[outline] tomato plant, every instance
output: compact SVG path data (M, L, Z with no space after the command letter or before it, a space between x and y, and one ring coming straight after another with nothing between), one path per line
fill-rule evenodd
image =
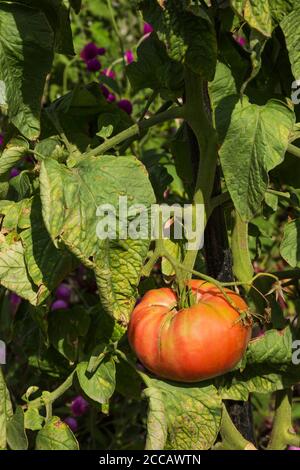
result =
M297 45L300 38L300 9L298 0L243 1L233 0L0 0L0 394L0 449L140 449L155 450L260 449L300 449L300 354L299 319L300 297L300 176L299 90L300 60ZM186 210L186 219L178 220L178 211Z

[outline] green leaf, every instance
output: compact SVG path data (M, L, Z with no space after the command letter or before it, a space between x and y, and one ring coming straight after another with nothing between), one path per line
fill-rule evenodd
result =
M167 449L185 450L205 450L210 448L214 443L217 437L220 427L222 402L216 388L212 385L201 383L190 385L180 385L176 383L147 378L147 384L151 389L155 389L162 395L165 411L165 415L168 428L168 438L166 446ZM159 412L156 416L156 426L160 426L158 431L160 434L160 445L165 432L165 423L162 417L162 403L158 407ZM158 405L156 400L155 409Z
M49 321L48 330L49 338L52 345L68 360L73 363L77 361L80 353L82 353L85 341L85 337L89 327L90 319L86 309L80 306L73 306L75 307L65 310L57 310L50 313L48 321Z
M53 31L55 39L55 51L62 54L70 55L74 55L72 35L69 14L69 7L65 4L67 0L12 0L12 3L17 4L22 4L36 10L39 10L44 13Z
M1 31L0 40L0 106L7 111L11 121L27 139L36 139L39 135L40 129L39 116L40 118L41 98L43 93L46 76L50 70L53 56L54 36L51 28L44 13L19 4L0 3L0 27Z
M222 100L233 95L238 95L238 88L237 86L231 70L228 65L218 61L214 79L209 85L209 92L212 108L215 113Z
M74 435L70 429L65 423L61 421L59 417L55 416L48 420L44 427L38 432L36 439L36 450L78 450L79 446L77 441Z
M183 69L181 65L168 57L165 45L161 42L155 34L152 34L141 43L137 50L137 54L138 60L128 65L126 69L127 74L134 92L136 92L145 88L150 88L160 93L162 97L167 99L181 96L183 87Z
M159 32L167 44L168 53L171 58L184 63L196 73L200 75L205 79L209 81L213 80L217 58L217 44L215 30L213 23L208 14L202 13L205 11L194 5L191 12L185 2L178 2L178 0L170 0L159 7L157 3L144 1L140 2L145 19L153 25L155 30Z
M53 160L42 161L40 179L44 221L54 243L59 236L70 250L80 259L95 271L100 293L101 300L106 310L118 319L126 320L134 305L142 266L147 255L149 244L149 239L126 240L98 238L96 230L99 219L96 213L98 207L109 203L117 212L119 208L119 195L128 197L129 212L133 204L142 204L148 209L155 200L152 188L145 170L142 164L132 157L101 156L85 158L75 168L69 169Z
M295 0L263 0L265 1L257 0L231 0L232 8L248 23L250 27L255 29L265 36L270 37L275 26L289 13L294 9Z
M165 248L170 255L179 262L183 261L184 254L184 250L183 243L181 240L174 241L170 239L164 239L163 242ZM175 275L175 273L174 266L164 257L162 257L161 266L162 273L166 276L171 276Z
M247 364L258 364L262 363L277 364L290 363L292 359L292 336L291 329L288 327L283 330L269 330L263 335L251 341L248 346L246 354L246 360Z
M296 80L300 79L300 53L299 49L300 35L300 26L299 21L300 9L300 5L296 3L297 7L289 15L284 18L280 24L282 30L285 37L286 44L288 51L292 69L293 74Z
M278 196L271 193L266 193L265 196L265 201L268 206L275 212L277 211L278 207Z
M300 367L293 364L284 365L263 363L261 364L249 364L243 372L234 372L216 379L214 380L223 399L247 401L250 393L256 392L259 393L269 393L289 387L299 382L300 378Z
M24 249L20 240L10 245L5 243L1 245L0 260L0 279L1 285L14 292L34 305L36 305L38 300L38 287L34 285L28 275L24 257Z
M15 413L9 420L7 424L7 442L11 450L27 450L28 446L28 441L25 430L24 425L24 410L19 406L15 409Z
M41 204L38 198L33 199L31 214L31 227L21 233L21 238L24 248L24 253L26 265L31 279L39 289L37 303L41 303L76 266L76 259L62 246L57 250L47 231L42 218Z
M282 162L289 142L289 136L294 124L295 117L293 111L284 104L276 100L270 100L264 107L249 103L245 96L242 102L232 96L230 104L227 99L223 106L219 106L217 117L217 126L220 137L224 139L220 151L221 162L227 186L236 208L244 220L251 220L260 209L268 184L268 172ZM235 178L238 173L239 178Z
M295 267L300 267L300 219L296 219L285 225L283 241L281 242L280 251L281 255L290 266Z
M13 412L10 397L5 381L3 374L2 368L0 365L0 450L6 449L7 435L7 423L9 419L13 416Z
M15 177L11 178L9 183L11 187L15 190L18 195L18 200L23 200L24 198L32 196L33 192L34 192L34 188L32 183L33 175L30 171L25 170Z
M23 199L22 201L16 202L4 200L0 201L0 213L5 216L2 222L2 227L10 231L11 230L17 231L17 229L24 229L30 227L30 217L32 201L31 199Z
M115 389L115 379L116 369L114 360L111 358L105 358L101 363L97 369L92 375L87 372L88 362L82 362L77 366L76 370L79 383L82 389L87 396L93 400L101 404L107 403L113 393Z
M147 421L147 436L145 450L163 450L165 446L167 438L167 422L165 414L165 408L163 395L159 389L150 387L144 390L144 394L149 400L149 407Z
M250 42L249 40L251 54L250 55L251 62L252 68L250 75L244 83L240 91L241 94L243 94L246 88L251 81L257 76L260 71L262 63L262 54L264 50L267 39L260 33L254 30L250 34Z
M60 162L65 162L68 156L68 154L66 150L62 144L61 139L57 136L53 136L48 138L41 140L36 144L35 148L35 152L37 152L34 157L38 160L41 160L40 154L45 158L52 158Z
M28 142L24 138L18 137L20 138L15 138L11 139L3 151L0 158L0 175L4 174L17 164L27 153L29 146Z
M44 417L39 414L39 412L38 408L29 406L29 408L25 411L24 416L24 423L25 429L29 429L33 431L36 431L42 429L42 426L44 422Z

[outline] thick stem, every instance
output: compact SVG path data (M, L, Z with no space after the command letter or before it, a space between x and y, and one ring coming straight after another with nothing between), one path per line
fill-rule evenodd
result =
M40 407L51 404L61 396L72 386L73 382L73 378L75 371L73 371L61 385L56 389L52 392L51 392L47 398L47 400L44 400L43 397L36 398L36 399L29 402L27 406L40 408Z
M289 153L296 157L300 158L300 148L299 148L296 146L292 144L289 144L287 150Z
M177 106L155 115L148 119L145 119L135 124L111 138L106 140L105 142L82 155L85 157L95 156L103 154L107 151L119 144L132 137L139 135L140 131L145 130L157 124L170 120L184 117L184 107Z
M238 430L232 421L226 408L223 404L221 427L220 432L222 439L222 448L229 450L257 450L253 444L249 441L244 438Z
M252 278L253 274L253 269L249 251L248 242L248 223L243 221L238 212L235 210L235 221L232 233L232 242L231 246L233 255L233 272L236 278L240 281L245 282ZM246 292L250 290L249 288L246 288Z
M203 230L211 213L210 202L214 181L218 155L217 140L217 134L210 121L206 107L204 92L205 82L196 74L186 67L185 78L186 95L185 110L185 117L189 125L195 134L198 144L200 157L195 187L195 191L193 201L194 204L204 204L204 211ZM184 260L184 265L189 268L193 268L199 250L189 250Z

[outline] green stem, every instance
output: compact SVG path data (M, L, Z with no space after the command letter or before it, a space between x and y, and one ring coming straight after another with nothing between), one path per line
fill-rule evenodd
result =
M267 191L266 192L270 194L278 196L278 197L290 200L290 193L283 192L271 189L267 189Z
M209 119L204 96L204 81L196 74L186 67L185 74L185 88L186 92L185 113L185 118L195 135L199 146L200 158L193 202L195 204L204 204L204 214L203 229L204 229L211 213L210 200L213 188L218 155L217 140L217 134ZM199 250L189 250L186 255L183 264L189 268L193 268Z
M237 429L232 421L224 404L223 405L222 414L222 418L220 432L222 439L222 448L229 450L257 450L253 444L245 439Z
M46 406L46 410L48 405L48 404L52 404L55 401L61 396L72 386L73 382L73 378L75 371L73 371L61 385L51 393L47 399L47 401L45 404L45 400L41 397L37 398L33 400L28 403L28 406L32 407L36 407L39 408L43 406Z
M273 426L270 441L268 446L268 450L284 450L289 445L294 445L298 447L300 444L300 436L296 435L293 429L292 424L292 389L286 389L284 390L280 390L276 392L275 407L275 414Z
M184 115L184 107L177 106L155 115L148 119L144 119L138 123L131 126L127 129L121 132L115 136L107 140L96 148L92 149L84 154L83 153L84 157L87 157L100 155L124 141L132 137L139 135L140 132L149 128L157 124L170 120L178 118L182 118Z
M144 109L141 116L139 120L141 122L144 118L148 111L151 105L155 99L158 95L158 92L154 90L148 98Z
M300 148L299 148L296 146L292 144L289 144L287 150L289 153L296 157L300 158Z
M248 223L243 221L238 212L235 210L235 221L232 233L231 247L233 256L233 271L235 276L239 281L246 282L253 277L253 270L248 244ZM247 292L251 289L247 287L246 290Z

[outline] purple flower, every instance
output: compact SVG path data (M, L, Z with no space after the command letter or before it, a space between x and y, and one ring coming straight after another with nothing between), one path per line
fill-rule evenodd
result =
M79 395L72 400L71 404L71 408L73 415L77 417L80 416L81 416L86 413L89 407L89 405L87 401L81 396Z
M130 115L132 113L132 109L133 109L132 105L130 101L126 99L121 99L123 100L118 101L117 105L118 105L120 109L124 110L126 113Z
M115 101L116 99L115 95L113 93L109 93L108 98L107 96L107 101L111 103Z
M51 306L51 311L53 311L61 309L66 309L70 306L68 304L65 300L59 299L55 301L54 301Z
M124 55L126 63L129 64L133 62L134 60L134 56L132 51L131 50L127 50Z
M86 44L82 50L80 54L80 56L83 60L87 62L88 61L95 58L99 53L99 48L94 43L90 42L91 43Z
M300 450L300 447L293 446L289 446L288 449L289 450Z
M75 432L78 430L78 424L76 419L72 417L66 417L64 421L74 433Z
M21 302L21 297L16 294L17 293L11 292L9 298L11 306L16 307L18 307Z
M88 71L93 72L99 71L101 68L101 64L98 59L94 58L95 59L91 59L86 62L87 67Z
M14 167L14 168L11 169L10 174L10 178L13 178L19 175L20 174L20 170L19 169Z
M144 23L144 25L143 29L144 35L149 34L152 32L153 32L153 28L151 24L147 23Z
M98 52L97 52L99 56L105 55L106 51L106 48L102 47L97 49Z
M71 293L71 288L66 284L63 283L59 285L55 293L56 300L57 299L61 299L66 301L67 303L70 299Z
M101 85L100 88L104 97L107 99L110 93L108 89L105 85Z
M0 146L2 146L4 142L4 136L1 132L0 134Z
M233 36L235 40L237 43L238 44L242 47L244 47L246 44L246 39L244 37L236 35Z
M104 68L101 73L102 74L110 78L115 79L116 77L116 75L114 71L106 68Z

